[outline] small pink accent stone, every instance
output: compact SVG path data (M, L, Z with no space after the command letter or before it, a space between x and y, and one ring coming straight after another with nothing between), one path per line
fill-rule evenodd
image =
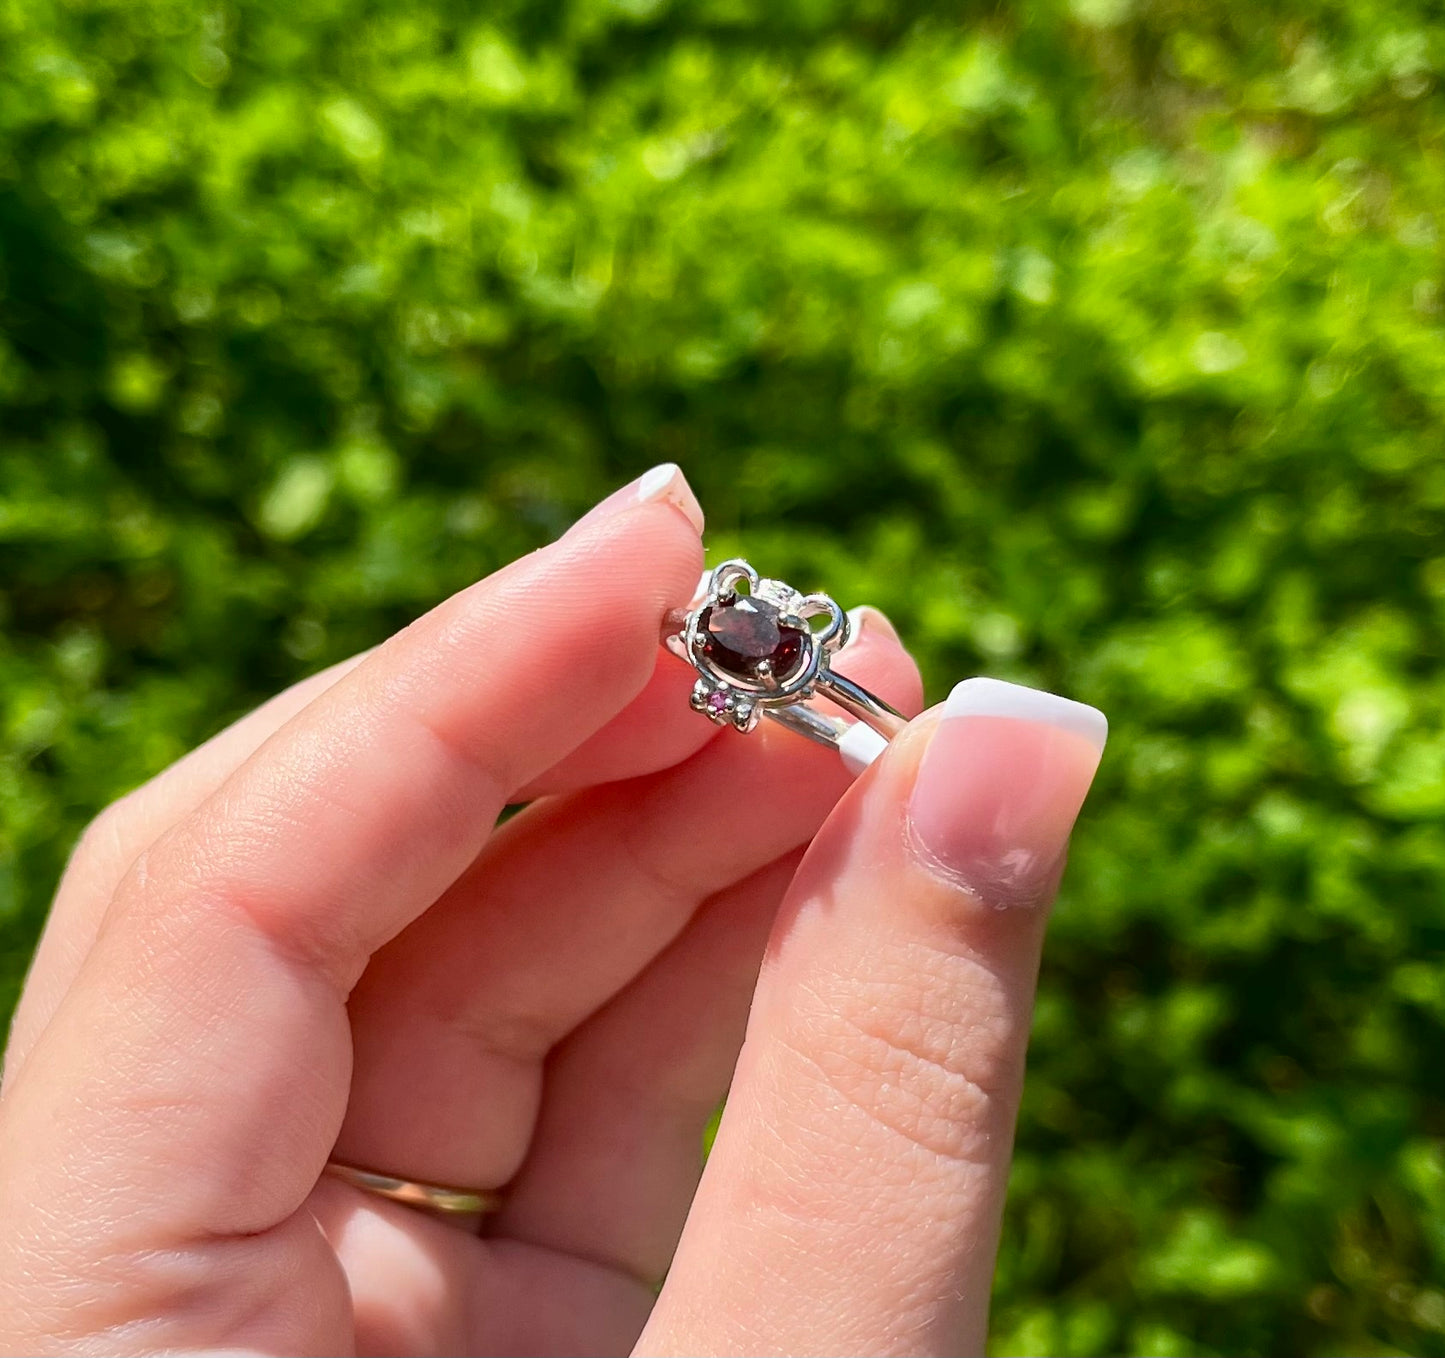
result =
M727 695L719 690L709 695L705 703L710 712L720 715L727 710Z

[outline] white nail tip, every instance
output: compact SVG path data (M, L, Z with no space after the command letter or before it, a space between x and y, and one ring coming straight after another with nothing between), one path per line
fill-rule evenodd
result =
M1055 727L1082 736L1102 752L1107 738L1108 722L1104 714L1096 708L1048 692L987 677L975 677L961 682L952 691L944 706L943 717L984 716L1012 718Z
M637 489L637 502L646 503L662 497L680 474L680 469L676 463L665 463L652 468L639 479Z
M853 724L839 739L838 752L844 764L855 776L860 774L886 750L888 743L885 738L862 721Z

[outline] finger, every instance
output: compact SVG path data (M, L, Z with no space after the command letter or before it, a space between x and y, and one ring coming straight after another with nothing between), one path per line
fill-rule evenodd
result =
M256 1334L275 1344L276 1316L285 1315L294 1350L320 1343L345 1294L291 1296L298 1258L325 1269L302 1205L339 1131L349 1085L350 1041L343 999L370 955L434 900L476 855L506 799L586 739L641 691L652 673L661 618L691 595L702 559L696 528L675 507L633 498L444 604L385 645L268 741L206 802L142 855L121 886L86 964L7 1097L0 1120L0 1215L12 1228L0 1243L0 1313L10 1322L48 1291L69 1297L66 1325L79 1327L120 1306L154 1306L187 1276L204 1275L204 1305L168 1311L147 1339L153 1348ZM607 626L578 626L576 580L606 580L611 595ZM43 1251L35 1241L56 1241L54 1222L84 1221L88 1232ZM7 1280L28 1276L24 1297L6 1295Z
M236 722L101 814L87 831L71 857L33 959L4 1053L3 1089L12 1080L74 980L94 941L110 897L138 856L173 825L212 795L267 739L368 656L367 651L300 681ZM598 783L633 777L682 762L720 732L695 717L686 704L694 676L689 667L659 647L653 675L642 692L603 728L514 796L520 801Z
M3 1053L0 1092L9 1084L72 983L94 941L111 895L141 852L208 797L277 730L365 659L370 649L311 675L266 701L105 810L90 824L70 857L31 963ZM655 671L642 693L601 730L515 795L520 802L597 783L633 777L682 762L718 733L717 728L691 720L686 701L694 676L690 668L659 646Z
M404 1208L349 1193L324 1179L311 1203L339 1255L357 1300L358 1351L376 1353L627 1352L643 1326L701 1173L701 1135L725 1090L741 1041L756 974L774 912L802 854L799 850L708 901L685 930L641 976L562 1044L547 1062L547 1097L523 1173L507 1189L505 1208L487 1222L489 1240L461 1237L447 1224L426 1222ZM517 1289L535 1286L539 1262L545 1261L567 1306L526 1307ZM469 1301L459 1317L430 1301L440 1289ZM517 1316L530 1317L525 1335L517 1327ZM439 1314L455 1328L437 1329Z
M423 1181L495 1188L513 1176L526 1152L542 1087L542 1063L551 1047L637 975L679 932L703 900L807 841L852 778L834 753L768 723L745 737L727 731L687 763L655 775L538 803L502 827L485 852L433 908L374 960L350 1001L356 1060L350 1105L336 1154L352 1163ZM884 621L839 655L839 668L906 708L919 702L917 670Z
M990 680L971 680L955 689L944 709L902 735L830 817L800 869L774 929L727 1111L671 1271L639 1353L982 1353L989 1290L1044 922L1072 825L1096 768L1106 731L1102 714L1066 700Z
M507 1189L506 1206L493 1223L499 1232L606 1263L650 1282L661 1278L668 1267L701 1171L700 1140L731 1079L764 946L773 916L801 855L795 852L706 902L675 941L634 981L549 1056L541 1113L522 1171ZM886 618L874 609L854 612L854 630L861 636L896 638ZM917 712L920 696L914 691L903 703L904 711Z
M356 1192L324 1176L309 1203L348 1277L354 1308L357 1353L362 1355L433 1354L557 1355L569 1358L627 1353L640 1331L655 1298L655 1290L605 1265L519 1242L484 1239L400 1205Z
M74 979L93 944L109 898L138 855L165 830L211 795L267 738L363 660L365 652L304 679L229 726L105 812L93 822L71 856L31 964L5 1050L3 1087L10 1083Z
M680 935L639 977L560 1045L548 1060L543 1104L526 1162L506 1193L505 1207L490 1224L497 1233L607 1265L654 1286L667 1271L702 1169L702 1136L728 1087L741 1044L763 951L776 910L802 857L800 849L707 901Z

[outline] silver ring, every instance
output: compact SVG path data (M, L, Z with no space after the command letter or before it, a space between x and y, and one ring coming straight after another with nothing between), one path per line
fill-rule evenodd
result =
M831 658L848 642L849 622L846 613L831 597L820 593L803 594L781 581L763 577L744 559L732 559L718 565L667 645L691 664L698 675L691 694L691 707L715 722L748 733L765 717L847 756L858 743L859 722L888 742L904 728L907 719L879 697L831 669ZM817 698L824 698L841 711L838 715L814 705Z

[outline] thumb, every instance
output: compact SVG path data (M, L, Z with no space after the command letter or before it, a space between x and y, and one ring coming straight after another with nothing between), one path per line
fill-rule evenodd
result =
M674 1263L637 1352L707 1354L932 1354L983 1351L988 1298L1047 907L1061 874L1067 839L1098 764L1107 728L1102 713L1063 698L985 678L960 683L945 705L915 722L838 805L799 870L771 940L726 1113Z

